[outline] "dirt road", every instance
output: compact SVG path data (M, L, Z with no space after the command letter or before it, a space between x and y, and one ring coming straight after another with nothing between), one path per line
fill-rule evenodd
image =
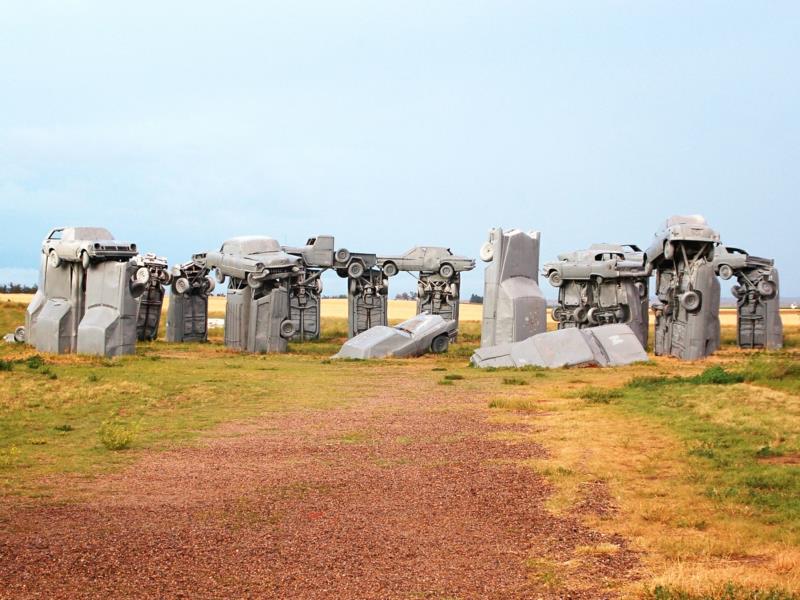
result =
M79 489L78 498L63 502L28 500L0 505L0 598L459 598L613 597L615 588L636 576L637 558L623 539L592 531L580 522L581 512L614 510L598 488L576 502L575 517L554 517L544 506L550 490L546 481L521 461L547 454L534 440L536 425L505 425L488 407L483 392L439 385L435 392L418 382L411 364L382 368L379 381L363 386L360 400L349 407L267 414L250 423L224 426L195 446L145 454L132 468L93 480ZM557 582L557 573L568 562L575 577ZM74 483L66 480L53 484L69 497ZM616 548L613 553L580 552L599 545Z

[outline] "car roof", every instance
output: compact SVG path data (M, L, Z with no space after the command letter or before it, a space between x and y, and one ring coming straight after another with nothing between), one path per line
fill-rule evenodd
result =
M53 230L54 233L61 231L60 239L64 241L87 240L114 240L113 236L107 229L98 227L66 227Z
M221 252L226 253L243 255L260 253L275 252L281 251L281 247L277 240L267 236L238 236L225 241L221 248Z

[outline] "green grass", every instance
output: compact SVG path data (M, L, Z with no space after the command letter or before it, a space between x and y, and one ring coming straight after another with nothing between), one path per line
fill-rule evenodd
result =
M778 353L751 355L741 363L728 368L713 365L697 375L682 377L636 377L622 387L609 390L587 387L580 391L580 396L593 403L606 404L613 398L613 409L655 419L677 435L684 443L695 481L701 483L706 496L717 502L747 507L764 523L778 526L777 534L787 533L800 542L800 466L766 461L771 457L800 453L800 400L797 396L799 374L796 356ZM787 392L785 397L765 398L761 386Z
M683 591L662 586L657 586L644 595L645 600L794 600L798 596L779 590L761 590L744 587L730 583L713 592L699 595L687 593Z

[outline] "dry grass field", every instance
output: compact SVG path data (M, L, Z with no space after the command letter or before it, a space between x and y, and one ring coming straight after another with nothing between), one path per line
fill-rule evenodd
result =
M26 346L0 345L0 598L106 598L110 597L521 598L783 599L800 597L800 323L797 311L785 313L786 347L782 352L745 352L734 347L731 313L723 312L723 348L710 359L689 363L661 357L618 369L475 370L467 362L479 339L479 307L462 306L461 337L448 354L411 359L357 362L327 360L345 338L344 300L323 302L324 334L320 341L292 345L286 355L246 355L226 350L216 329L208 344L140 343L135 356L112 359L41 355ZM24 303L0 301L0 331L9 331L23 319ZM393 321L410 316L414 304L394 302L389 310ZM211 306L221 317L225 304Z

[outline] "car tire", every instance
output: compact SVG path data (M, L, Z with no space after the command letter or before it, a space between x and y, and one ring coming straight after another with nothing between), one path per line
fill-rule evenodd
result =
M562 286L563 280L561 275L555 269L549 273L547 277L549 282L552 286L558 288Z
M191 286L188 279L185 277L178 277L174 282L173 288L175 293L181 295L185 293L189 290Z
M14 339L17 343L22 343L26 341L26 330L24 326L18 326L15 330L13 335Z
M668 260L673 260L675 253L675 246L671 242L667 241L664 245L663 254L664 258Z
M86 271L89 268L91 263L89 255L87 251L83 250L80 254L80 261L82 266Z
M263 280L257 278L256 274L251 272L247 274L246 280L249 287L256 289L260 288L263 284Z
M598 323L596 316L598 311L596 307L592 307L587 311L586 315L586 319L589 324L593 325L597 325Z
M170 274L168 270L164 269L159 272L158 278L162 285L167 286L171 284L173 278L171 272Z
M734 298L738 299L742 298L745 294L745 292L742 286L738 284L731 286L731 294L732 294Z
M62 264L62 260L54 249L49 251L48 256L48 263L50 267L54 268L58 268Z
M216 286L216 282L214 278L206 275L205 279L203 292L207 295L211 295L214 290Z
M399 271L397 265L393 262L387 261L382 268L384 274L388 277L392 277L396 275Z
M702 300L700 292L693 290L686 291L680 297L680 304L686 310L691 313L697 312L701 308Z
M345 248L341 248L335 251L334 257L336 261L340 263L346 263L351 259L351 254L349 250Z
M730 265L724 264L719 266L718 272L719 276L724 280L728 280L734 275L733 269Z
M363 263L359 261L353 261L347 268L347 274L349 278L356 279L360 278L363 274L365 270Z
M481 247L479 251L479 256L481 260L485 262L489 262L493 259L494 253L494 245L490 242L486 241Z
M579 306L573 311L573 315L574 319L577 323L583 323L587 321L588 315L588 310L586 306Z
M551 315L553 321L558 322L562 322L564 315L564 310L562 306L557 306L552 309Z
M280 335L285 339L289 339L294 336L297 330L294 322L288 319L285 320L280 323Z
M773 281L767 280L762 280L758 282L756 288L760 295L765 299L770 299L776 296L777 290L777 286Z
M440 266L439 271L439 275L445 279L449 279L454 276L455 270L453 266L449 263L445 263Z
M449 347L449 336L446 334L441 334L432 340L431 344L430 349L432 353L444 353L448 351Z

